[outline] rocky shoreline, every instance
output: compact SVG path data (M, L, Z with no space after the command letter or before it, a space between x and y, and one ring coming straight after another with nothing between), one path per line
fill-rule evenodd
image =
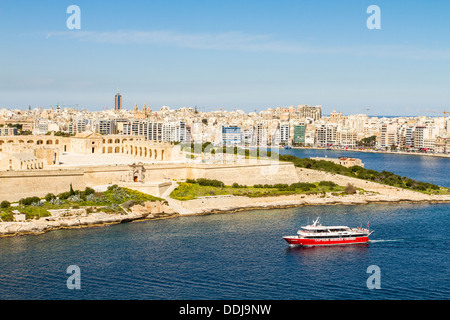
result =
M115 224L126 223L135 221L156 220L172 218L179 215L175 213L165 214L155 216L151 216L140 214L125 215L119 214L105 214L105 216L101 216L65 219L60 221L46 221L41 219L37 220L22 222L4 222L0 223L0 237L7 237L23 235L37 235L46 233L53 230L86 228L101 227Z
M327 196L323 198L302 196L294 195L296 196L284 196L261 198L257 199L253 198L238 197L234 197L226 199L227 203L222 200L220 206L208 205L198 205L200 199L187 201L185 205L191 202L189 209L189 213L182 216L193 215L206 215L220 213L230 213L253 210L264 210L290 208L296 207L324 205L364 205L374 203L386 204L403 203L450 203L450 196L430 196L426 197L408 198L392 196L382 196L378 195L364 196L359 195L339 196Z
M116 213L106 213L102 212L75 214L55 214L50 217L41 218L37 220L32 220L12 222L0 222L0 237L5 237L23 235L38 235L54 230L93 227L97 227L142 220L150 220L165 219L182 216L193 216L223 213L230 213L253 210L263 210L288 208L306 206L329 205L363 205L373 203L450 203L450 195L430 195L414 192L406 192L400 191L396 194L390 190L389 194L381 194L374 192L361 193L350 195L336 195L328 194L320 196L299 194L293 195L252 198L241 196L215 196L186 201L178 201L171 199L172 207L166 204L158 203L148 203L144 206L136 205L126 212ZM183 212L175 208L182 208Z
M34 220L7 222L0 222L0 237L6 237L22 235L36 235L45 233L50 231L64 229L73 229L97 227L143 220L156 220L172 218L178 216L178 214L166 206L162 205L157 206L153 203L149 203L149 206L135 206L125 212L109 213L102 212L88 213L84 210L80 215L79 209L75 210L65 209L67 210L52 210L55 211L65 211L65 214L57 213L51 216ZM160 210L151 210L155 208Z

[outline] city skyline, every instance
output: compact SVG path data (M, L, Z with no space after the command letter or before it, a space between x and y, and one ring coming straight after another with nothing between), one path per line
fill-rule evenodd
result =
M146 103L156 110L165 105L175 108L199 106L204 111L241 109L246 112L299 104L322 105L325 113L337 110L350 114L368 113L372 115L439 115L427 112L448 110L449 93L445 86L450 80L449 66L450 50L443 40L450 28L446 18L450 5L444 1L395 4L384 1L348 1L345 5L328 1L309 3L288 1L278 2L264 1L241 3L230 1L226 3L165 1L127 3L123 1L116 1L107 5L99 2L76 1L81 10L81 30L69 30L66 25L68 7L74 3L65 0L60 3L20 1L28 8L0 3L0 39L7 49L0 53L3 62L0 78L0 108L51 107L58 103L94 111L115 108L111 97L119 88L124 97L123 108L129 108ZM376 3L381 9L381 30L368 30L366 7Z

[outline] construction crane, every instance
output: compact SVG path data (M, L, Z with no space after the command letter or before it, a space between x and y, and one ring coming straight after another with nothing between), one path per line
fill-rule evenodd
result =
M443 114L444 120L444 125L445 135L449 134L448 133L447 121L446 116L448 114L450 114L450 112L445 111L447 110L442 111L428 110L427 110L424 112L431 113L439 113Z
M442 111L428 110L426 110L423 112L430 113L439 113L444 114L444 119L445 117L446 114L450 114L450 112L444 111L446 110Z

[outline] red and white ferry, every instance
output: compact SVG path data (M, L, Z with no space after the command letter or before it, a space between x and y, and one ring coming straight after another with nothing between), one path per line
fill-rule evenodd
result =
M317 218L312 225L302 227L303 230L299 230L296 236L284 236L283 238L288 242L290 246L316 246L337 245L356 244L360 244L369 242L369 235L374 231L371 231L367 228L352 228L345 226L323 226L319 224L319 218Z

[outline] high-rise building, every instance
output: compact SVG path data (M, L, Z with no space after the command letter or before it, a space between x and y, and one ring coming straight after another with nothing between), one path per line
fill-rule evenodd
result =
M241 128L237 126L222 126L222 132L221 130L222 136L222 141L223 145L237 145L241 143Z
M258 123L254 125L253 130L253 144L256 146L266 146L267 144L267 130L264 124L260 123Z
M117 126L115 121L113 120L106 119L102 119L98 121L96 131L97 132L101 134L106 135L117 134Z
M335 124L322 124L317 128L316 133L316 144L320 146L328 146L335 145L337 141L337 125Z
M303 124L299 125L295 125L294 128L294 143L298 144L299 143L305 143L305 140L306 126Z
M49 131L48 126L49 128L49 120L46 118L36 118L35 121L33 133L34 134L36 135L45 134Z
M125 135L135 135L144 136L146 140L152 141L165 142L191 142L191 137L190 126L184 121L160 122L155 122L143 120L134 120L123 124L123 129L122 133Z
M119 93L118 92L115 96L115 110L121 110L122 108L122 95Z
M281 123L280 126L280 142L285 144L289 143L290 131L290 127L289 123Z
M424 132L426 128L425 126L416 126L414 131L413 134L413 140L414 148L419 149L425 148L424 147Z
M380 146L383 147L387 148L389 147L398 145L398 125L394 123L392 123L387 124L383 124L381 127Z
M311 118L315 121L317 121L321 119L322 115L322 107L320 106L316 106L300 105L302 106L298 106L296 111L295 112L297 118Z

